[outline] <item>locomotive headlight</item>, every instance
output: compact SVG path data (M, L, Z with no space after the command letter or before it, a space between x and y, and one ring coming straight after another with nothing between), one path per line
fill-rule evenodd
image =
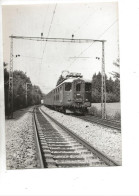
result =
M88 99L85 100L88 101Z

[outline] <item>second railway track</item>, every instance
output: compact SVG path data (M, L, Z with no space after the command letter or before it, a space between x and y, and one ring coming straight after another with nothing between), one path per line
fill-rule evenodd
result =
M34 117L40 148L40 152L42 157L43 165L43 167L47 168L60 167L74 167L95 166L118 166L118 164L114 161L110 159L105 155L97 150L84 140L68 129L55 120L43 111L36 107Z
M108 128L116 129L121 132L121 125L120 121L109 120L103 119L98 118L93 116L88 115L84 116L75 115L71 114L73 116L89 122L91 123L95 123L99 125L101 125L105 127L110 127Z

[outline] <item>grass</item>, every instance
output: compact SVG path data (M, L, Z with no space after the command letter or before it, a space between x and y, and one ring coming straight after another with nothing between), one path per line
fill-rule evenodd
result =
M121 103L107 103L106 108L107 115L107 119L120 121L121 119L120 104ZM89 114L93 116L100 117L101 117L101 104L99 103L95 104L97 103L93 103L92 105L88 110Z

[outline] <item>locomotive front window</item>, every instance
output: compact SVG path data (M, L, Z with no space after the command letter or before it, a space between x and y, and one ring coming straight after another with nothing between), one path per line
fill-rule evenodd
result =
M85 83L85 91L91 91L91 83Z
M76 84L76 91L80 91L81 89L81 84Z
M65 83L65 91L70 91L72 86L72 84L70 83Z

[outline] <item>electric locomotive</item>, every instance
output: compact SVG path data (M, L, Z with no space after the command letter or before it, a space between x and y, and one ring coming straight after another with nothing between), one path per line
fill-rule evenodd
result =
M46 105L48 107L65 113L70 111L76 113L83 113L87 112L87 108L91 106L91 80L85 80L81 75L81 74L70 73L68 76L66 76L65 80L61 82L58 86L46 95L44 99L44 105Z

